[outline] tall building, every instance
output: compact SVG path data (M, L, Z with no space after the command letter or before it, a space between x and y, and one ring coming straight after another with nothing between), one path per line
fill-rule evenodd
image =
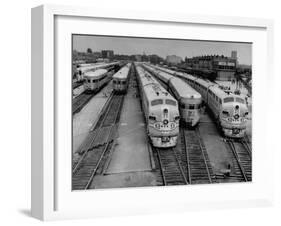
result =
M166 57L166 61L171 64L177 64L181 63L182 59L181 57L174 55L169 55Z
M237 51L232 51L231 53L231 57L232 59L236 59L237 61Z
M102 50L101 53L102 58L106 58L111 59L114 57L114 51L112 50Z

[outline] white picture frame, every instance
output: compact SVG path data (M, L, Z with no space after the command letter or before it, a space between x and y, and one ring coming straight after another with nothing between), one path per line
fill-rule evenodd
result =
M42 220L49 220L92 217L179 211L216 208L251 207L265 205L271 205L273 201L273 176L269 178L265 172L272 172L273 166L273 152L267 138L269 130L266 123L271 120L266 115L269 108L263 105L270 106L272 102L261 95L261 91L271 93L270 87L273 83L273 24L271 20L247 18L206 16L178 14L166 12L161 13L132 11L116 11L110 8L102 9L67 6L43 5L32 9L32 187L32 204L31 209L32 216ZM67 137L60 138L61 129L64 124L66 134L69 128L68 121L62 122L60 116L62 108L57 104L62 103L61 94L69 92L68 79L65 84L61 76L56 76L62 69L57 67L70 65L71 51L65 51L65 62L60 61L60 40L65 40L63 35L80 32L95 34L89 28L93 29L93 26L81 26L86 23L95 24L99 34L107 34L128 35L125 30L114 30L113 24L118 23L122 26L138 25L146 29L132 30L131 36L138 35L143 36L142 32L153 31L155 27L159 26L159 37L166 36L182 38L179 32L174 34L163 33L160 28L164 26L186 29L188 26L194 28L194 34L190 34L190 38L205 40L209 31L209 40L244 41L253 42L253 72L254 76L253 89L254 112L253 119L253 182L245 184L221 184L209 186L183 186L177 187L112 189L83 192L72 192L66 175L66 183L64 183L63 173L67 172L70 163L64 163L62 159L67 159L71 153L67 148L71 142ZM108 26L110 31L101 29ZM238 30L235 35L231 29ZM222 32L216 32L212 29L217 29ZM205 33L204 29L211 29ZM151 34L147 33L147 36L155 36ZM63 63L57 66L57 62Z

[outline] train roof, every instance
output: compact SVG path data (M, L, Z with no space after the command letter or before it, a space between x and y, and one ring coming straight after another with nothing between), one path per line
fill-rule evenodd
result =
M177 72L170 69L166 68L165 68L158 66L154 66L158 69L164 71L171 74L175 74Z
M121 63L119 62L114 62L110 63L103 63L89 64L82 66L82 64L80 68L77 69L80 70L83 72L88 72L88 71L100 69L112 66Z
M191 97L199 99L201 98L201 94L194 89L189 85L181 79L176 77L173 77L170 81L170 82L174 88L175 88L178 93L180 97L185 98L191 98Z
M195 77L189 74L183 72L179 72L164 68L162 68L164 67L154 66L160 70L165 71L168 73L176 75L182 78L188 78L198 83L212 91L215 95L222 99L226 98L227 97L233 97L237 98L246 99L238 95L233 94L235 93L228 93L221 89L218 84L212 82L208 80Z
M128 64L121 68L118 72L113 75L113 78L120 79L125 79L129 76L128 75L131 65L131 63L128 63Z
M170 99L176 101L169 93L166 89L162 87L156 79L154 79L152 75L139 66L137 66L137 70L140 77L141 82L145 93L149 101L151 101L155 99Z
M210 90L220 98L223 99L227 97L231 97L240 98L244 100L246 99L243 96L239 95L237 95L231 92L229 93L226 92L219 87L219 85L215 84L214 86L210 87Z
M162 78L167 81L173 77L172 75L164 72L150 65L144 64L143 64L146 69L149 70L154 70L154 72L158 74L158 76L164 77Z
M172 75L167 72L162 71L158 68L149 66L148 67L153 69L151 70L157 70L156 72L158 75L171 83L173 87L178 93L180 97L185 98L192 98L190 97L197 98L201 98L201 94L194 89L188 84L181 79Z
M152 83L156 83L157 81L150 73L146 72L143 68L138 65L137 65L136 69L140 78L142 85L145 86Z
M85 77L93 77L91 78L95 77L98 77L108 72L106 69L98 69L94 71L89 71L85 73Z

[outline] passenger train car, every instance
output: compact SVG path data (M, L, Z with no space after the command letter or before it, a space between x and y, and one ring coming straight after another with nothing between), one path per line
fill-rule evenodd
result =
M86 92L95 92L99 90L106 84L107 84L110 79L111 81L112 76L114 72L113 70L109 71L106 69L96 69L98 70L86 72L84 75L85 82L84 83L84 88Z
M74 74L76 75L76 80L79 81L84 80L84 78L85 74L91 71L94 71L100 69L105 69L109 70L113 68L114 66L119 65L120 65L120 62L114 62L110 63L103 63L87 64L83 64L77 65L77 69L76 67Z
M142 107L147 125L147 133L154 147L164 148L167 147L172 147L176 146L179 132L179 122L180 118L178 108L178 104L175 98L172 97L158 82L151 74L146 71L138 64L136 66L137 78L141 95Z
M113 75L113 90L117 93L126 93L127 91L129 79L129 75L131 67L131 65L133 64L129 63L128 64L121 68L118 72Z
M181 122L185 125L193 127L197 125L200 119L200 108L202 100L201 94L181 79L173 76L166 72L161 71L152 66L143 63L144 68L148 70L151 73L163 83L165 84L165 88L178 100L180 113L181 117Z
M245 100L242 96L227 92L223 90L216 84L207 80L195 77L185 73L172 71L172 72L172 74L187 81L188 83L201 94L204 101L212 112L219 126L222 130L224 135L227 137L237 138L241 138L245 136L247 119L248 113L248 108ZM168 70L171 71L172 70L167 69L162 69L166 71Z

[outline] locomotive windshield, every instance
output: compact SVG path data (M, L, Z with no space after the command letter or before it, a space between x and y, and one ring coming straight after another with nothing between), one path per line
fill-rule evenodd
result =
M232 97L227 97L225 98L224 99L224 103L233 102L234 102L234 98Z
M170 99L166 99L165 102L165 103L169 105L176 106L176 101Z
M236 98L236 102L244 104L244 100L241 98Z
M201 105L202 104L187 104L181 103L180 106L180 108L185 109L190 109L191 110L196 109L200 109Z
M151 106L160 105L158 104L163 104L163 100L161 99L158 99L151 101Z

